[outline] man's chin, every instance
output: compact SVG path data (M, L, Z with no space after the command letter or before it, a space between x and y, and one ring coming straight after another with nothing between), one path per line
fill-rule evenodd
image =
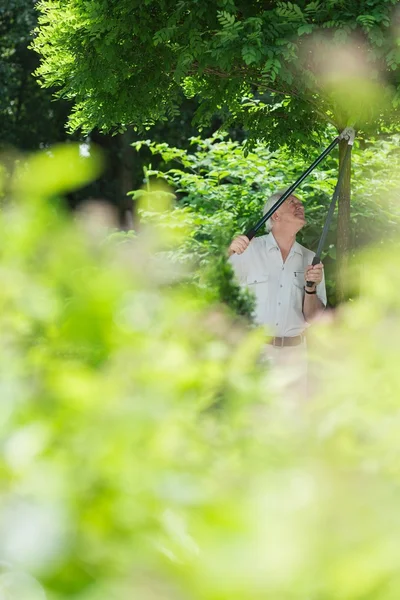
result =
M300 227L301 227L305 226L307 222L305 218L306 217L299 217L301 216L297 217L297 219L299 223Z

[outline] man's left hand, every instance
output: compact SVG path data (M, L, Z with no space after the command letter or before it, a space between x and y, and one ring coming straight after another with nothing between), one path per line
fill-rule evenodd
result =
M323 276L323 265L324 264L320 263L314 266L310 265L308 266L305 272L305 281L310 281L314 283L314 287L315 286L322 282Z

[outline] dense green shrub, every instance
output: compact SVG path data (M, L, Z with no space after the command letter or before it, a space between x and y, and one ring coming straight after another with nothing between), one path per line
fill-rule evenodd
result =
M161 170L146 169L146 178L161 178L171 185L177 196L176 208L195 229L180 252L190 257L196 257L201 265L225 250L234 235L246 232L262 215L262 207L270 194L293 183L316 156L295 153L287 148L271 151L261 144L246 156L240 143L230 141L225 135L217 134L206 140L197 137L192 139L193 152L187 151L148 141L139 142L134 145L139 150L145 144L149 146L152 153L162 156L166 166ZM378 140L361 149L357 143L353 153L353 184L351 220L353 253L368 244L393 240L396 236L399 220L400 153L398 135ZM307 226L299 233L298 240L311 250L316 250L337 178L337 151L333 151L299 188L298 193L305 203ZM331 305L335 305L336 216L332 224L323 258L326 269L328 294ZM321 138L321 151L336 136L332 131L332 137Z
M97 169L71 147L34 158L29 165L23 164L14 179L14 195L0 212L0 326L0 441L0 596L9 600L43 600L45 589L47 600L181 600L306 600L396 600L400 594L399 519L398 508L399 472L398 399L400 386L397 341L400 336L399 272L394 252L368 256L361 298L348 306L334 323L327 323L316 332L316 395L308 405L294 407L270 394L268 372L256 362L263 339L261 332L244 330L221 305L210 301L208 290L192 285L179 263L172 264L159 251L181 242L186 233L175 226L179 211L160 213L164 227L140 233L132 239L109 239L107 221L99 207L73 222L51 198L89 179ZM141 199L155 209L154 197Z

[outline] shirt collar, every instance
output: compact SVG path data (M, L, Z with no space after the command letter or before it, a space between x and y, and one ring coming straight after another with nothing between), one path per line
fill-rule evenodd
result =
M272 232L270 232L266 237L266 246L268 251L275 249L279 250L279 247L274 237ZM295 241L291 249L290 254L295 253L302 255L301 247L299 243Z

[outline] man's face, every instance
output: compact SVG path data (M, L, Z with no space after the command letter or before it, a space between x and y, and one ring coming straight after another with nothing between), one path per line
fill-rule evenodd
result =
M300 230L304 226L306 222L303 204L295 195L290 195L276 212L279 219L280 224L290 225L291 229L295 229Z

